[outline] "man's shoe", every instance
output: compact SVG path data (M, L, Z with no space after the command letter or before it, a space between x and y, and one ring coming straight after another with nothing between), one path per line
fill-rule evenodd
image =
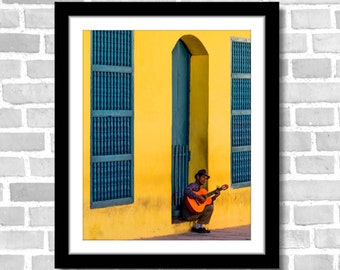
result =
M198 228L192 227L191 232L202 233L206 233L206 230L202 227Z
M208 230L203 227L198 228L192 227L191 232L202 233L210 233L210 230Z
M205 233L210 233L210 230L205 229L207 228L202 227L202 229L203 229Z

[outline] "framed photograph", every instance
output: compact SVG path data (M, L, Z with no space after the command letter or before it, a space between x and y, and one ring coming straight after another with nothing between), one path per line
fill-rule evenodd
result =
M279 268L279 2L85 2L79 3L55 2L55 9L55 268L68 268Z

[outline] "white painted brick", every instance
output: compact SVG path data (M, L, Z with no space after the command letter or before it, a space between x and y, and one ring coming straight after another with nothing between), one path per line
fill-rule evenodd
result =
M52 60L36 60L32 61L27 61L27 75L31 78L53 78L54 76L54 61Z
M48 255L42 255L38 256L33 256L32 261L32 266L34 270L54 270L54 256Z
M0 79L14 78L18 78L20 77L21 67L21 62L18 60L0 60ZM1 13L0 15L1 17Z
M287 76L289 71L288 72L289 66L288 61L287 59L283 59L281 60L280 61L280 76Z
M20 24L19 19L19 13L17 10L7 9L4 9L0 10L0 28L14 28L19 27Z
M283 53L302 53L307 51L307 38L306 34L281 34L280 37L280 52Z
M320 151L339 151L340 149L340 132L318 132L317 134L316 132L316 137L317 149Z
M4 101L14 104L40 103L49 103L54 102L54 84L4 84L3 87L3 97Z
M3 185L4 184L0 183L0 203L3 199Z
M335 77L340 77L340 60L337 60L336 63L336 73Z
M24 225L24 208L22 207L0 207L0 226L15 226ZM0 264L1 266L1 262Z
M10 187L11 201L23 202L28 201L44 202L53 201L54 199L54 184L44 183L12 183L14 184L10 184Z
M49 251L54 251L55 249L55 244L54 239L55 239L54 235L55 236L54 232L48 232L48 247Z
M280 112L280 126L290 126L290 109L288 108L281 108L279 114Z
M55 133L51 134L51 151L54 152L55 152L55 134L53 134Z
M302 10L292 10L291 15L292 13L292 28L297 29L311 29L326 28L330 28L331 26L331 21L330 10L324 9L304 9Z
M333 206L327 205L315 205L311 206L295 206L294 211L294 216L295 224L300 225L326 224L330 224L334 223L334 217Z
M313 37L313 48L314 52L319 53L339 53L340 51L340 34L336 33L331 33L333 34L326 33L328 34L314 34Z
M311 135L307 132L280 132L280 150L283 151L310 151L311 149Z
M326 255L315 254L311 255L298 255L294 257L294 264L295 270L307 270L305 269L312 270L333 270L333 256L329 255Z
M0 128L21 127L20 126L22 125L22 121L21 110L17 109L0 109Z
M316 229L315 232L315 246L319 248L335 248L339 249L340 247L340 229L335 229L328 228L324 229Z
M334 173L334 157L332 156L322 156L318 155L320 156L300 156L296 158L296 169L297 173L306 174L330 174Z
M285 157L280 157L280 174L286 174L291 173L290 163L291 159L289 156L283 156Z
M35 53L39 52L40 36L38 35L33 34L11 33L0 33L0 52L18 52Z
M27 111L27 122L29 127L53 127L54 125L54 109L30 109L28 110Z
M54 54L54 35L46 35L45 38L45 52L48 54Z
M309 180L293 180L291 181L285 181L281 186L281 191L280 193L282 201L324 201L322 200L336 201L340 200L340 181L331 181L323 180L319 181L315 180L307 181Z
M290 221L290 207L286 205L282 205L284 206L280 206L280 224L288 224Z
M279 269L282 270L288 270L289 268L289 256L285 255L280 255L280 265Z
M42 249L44 245L43 237L44 238L43 232L39 231L0 231L0 249L7 249L11 250L20 249L20 250L25 249Z
M331 66L331 62L330 59L294 59L292 62L293 77L298 78L330 78L332 74Z
M29 159L31 171L31 175L36 176L54 176L54 158L31 158Z
M22 255L0 255L0 266L4 268L1 269L8 270L24 270L25 264L24 256Z
M337 28L340 28L340 11L338 10L336 11L335 11L336 25Z
M292 249L305 248L309 248L310 246L310 235L309 231L305 230L286 230L280 232L280 247L284 249L288 249L286 248Z
M327 102L331 103L340 102L340 83L328 83L282 83L280 88L281 90L281 102L296 103L302 103Z
M330 126L334 124L334 109L332 108L300 108L296 109L296 124L300 126Z
M40 151L44 150L44 134L42 133L0 133L0 151Z
M13 157L0 157L0 177L9 176L13 177L16 176L25 176L25 165L24 160L23 158Z
M30 219L30 226L53 226L54 224L54 207L35 207L29 209Z
M287 26L287 14L286 10L282 9L280 9L280 28L286 28Z
M26 28L45 28L49 29L54 27L54 10L52 9L26 9L25 12L25 18Z

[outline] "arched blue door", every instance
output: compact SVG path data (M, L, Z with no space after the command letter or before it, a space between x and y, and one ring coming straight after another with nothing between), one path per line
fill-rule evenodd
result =
M190 159L189 146L189 114L190 108L189 104L190 68L190 54L183 42L179 39L172 53L172 217L175 218L180 216L184 193L184 189L188 183L188 164Z

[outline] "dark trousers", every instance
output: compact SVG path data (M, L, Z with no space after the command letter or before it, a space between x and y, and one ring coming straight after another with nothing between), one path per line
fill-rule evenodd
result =
M186 205L184 203L182 214L184 219L190 221L197 221L197 223L202 224L209 224L211 217L213 212L214 206L213 204L207 205L206 206L202 212L197 214L192 214L194 213L190 212Z

